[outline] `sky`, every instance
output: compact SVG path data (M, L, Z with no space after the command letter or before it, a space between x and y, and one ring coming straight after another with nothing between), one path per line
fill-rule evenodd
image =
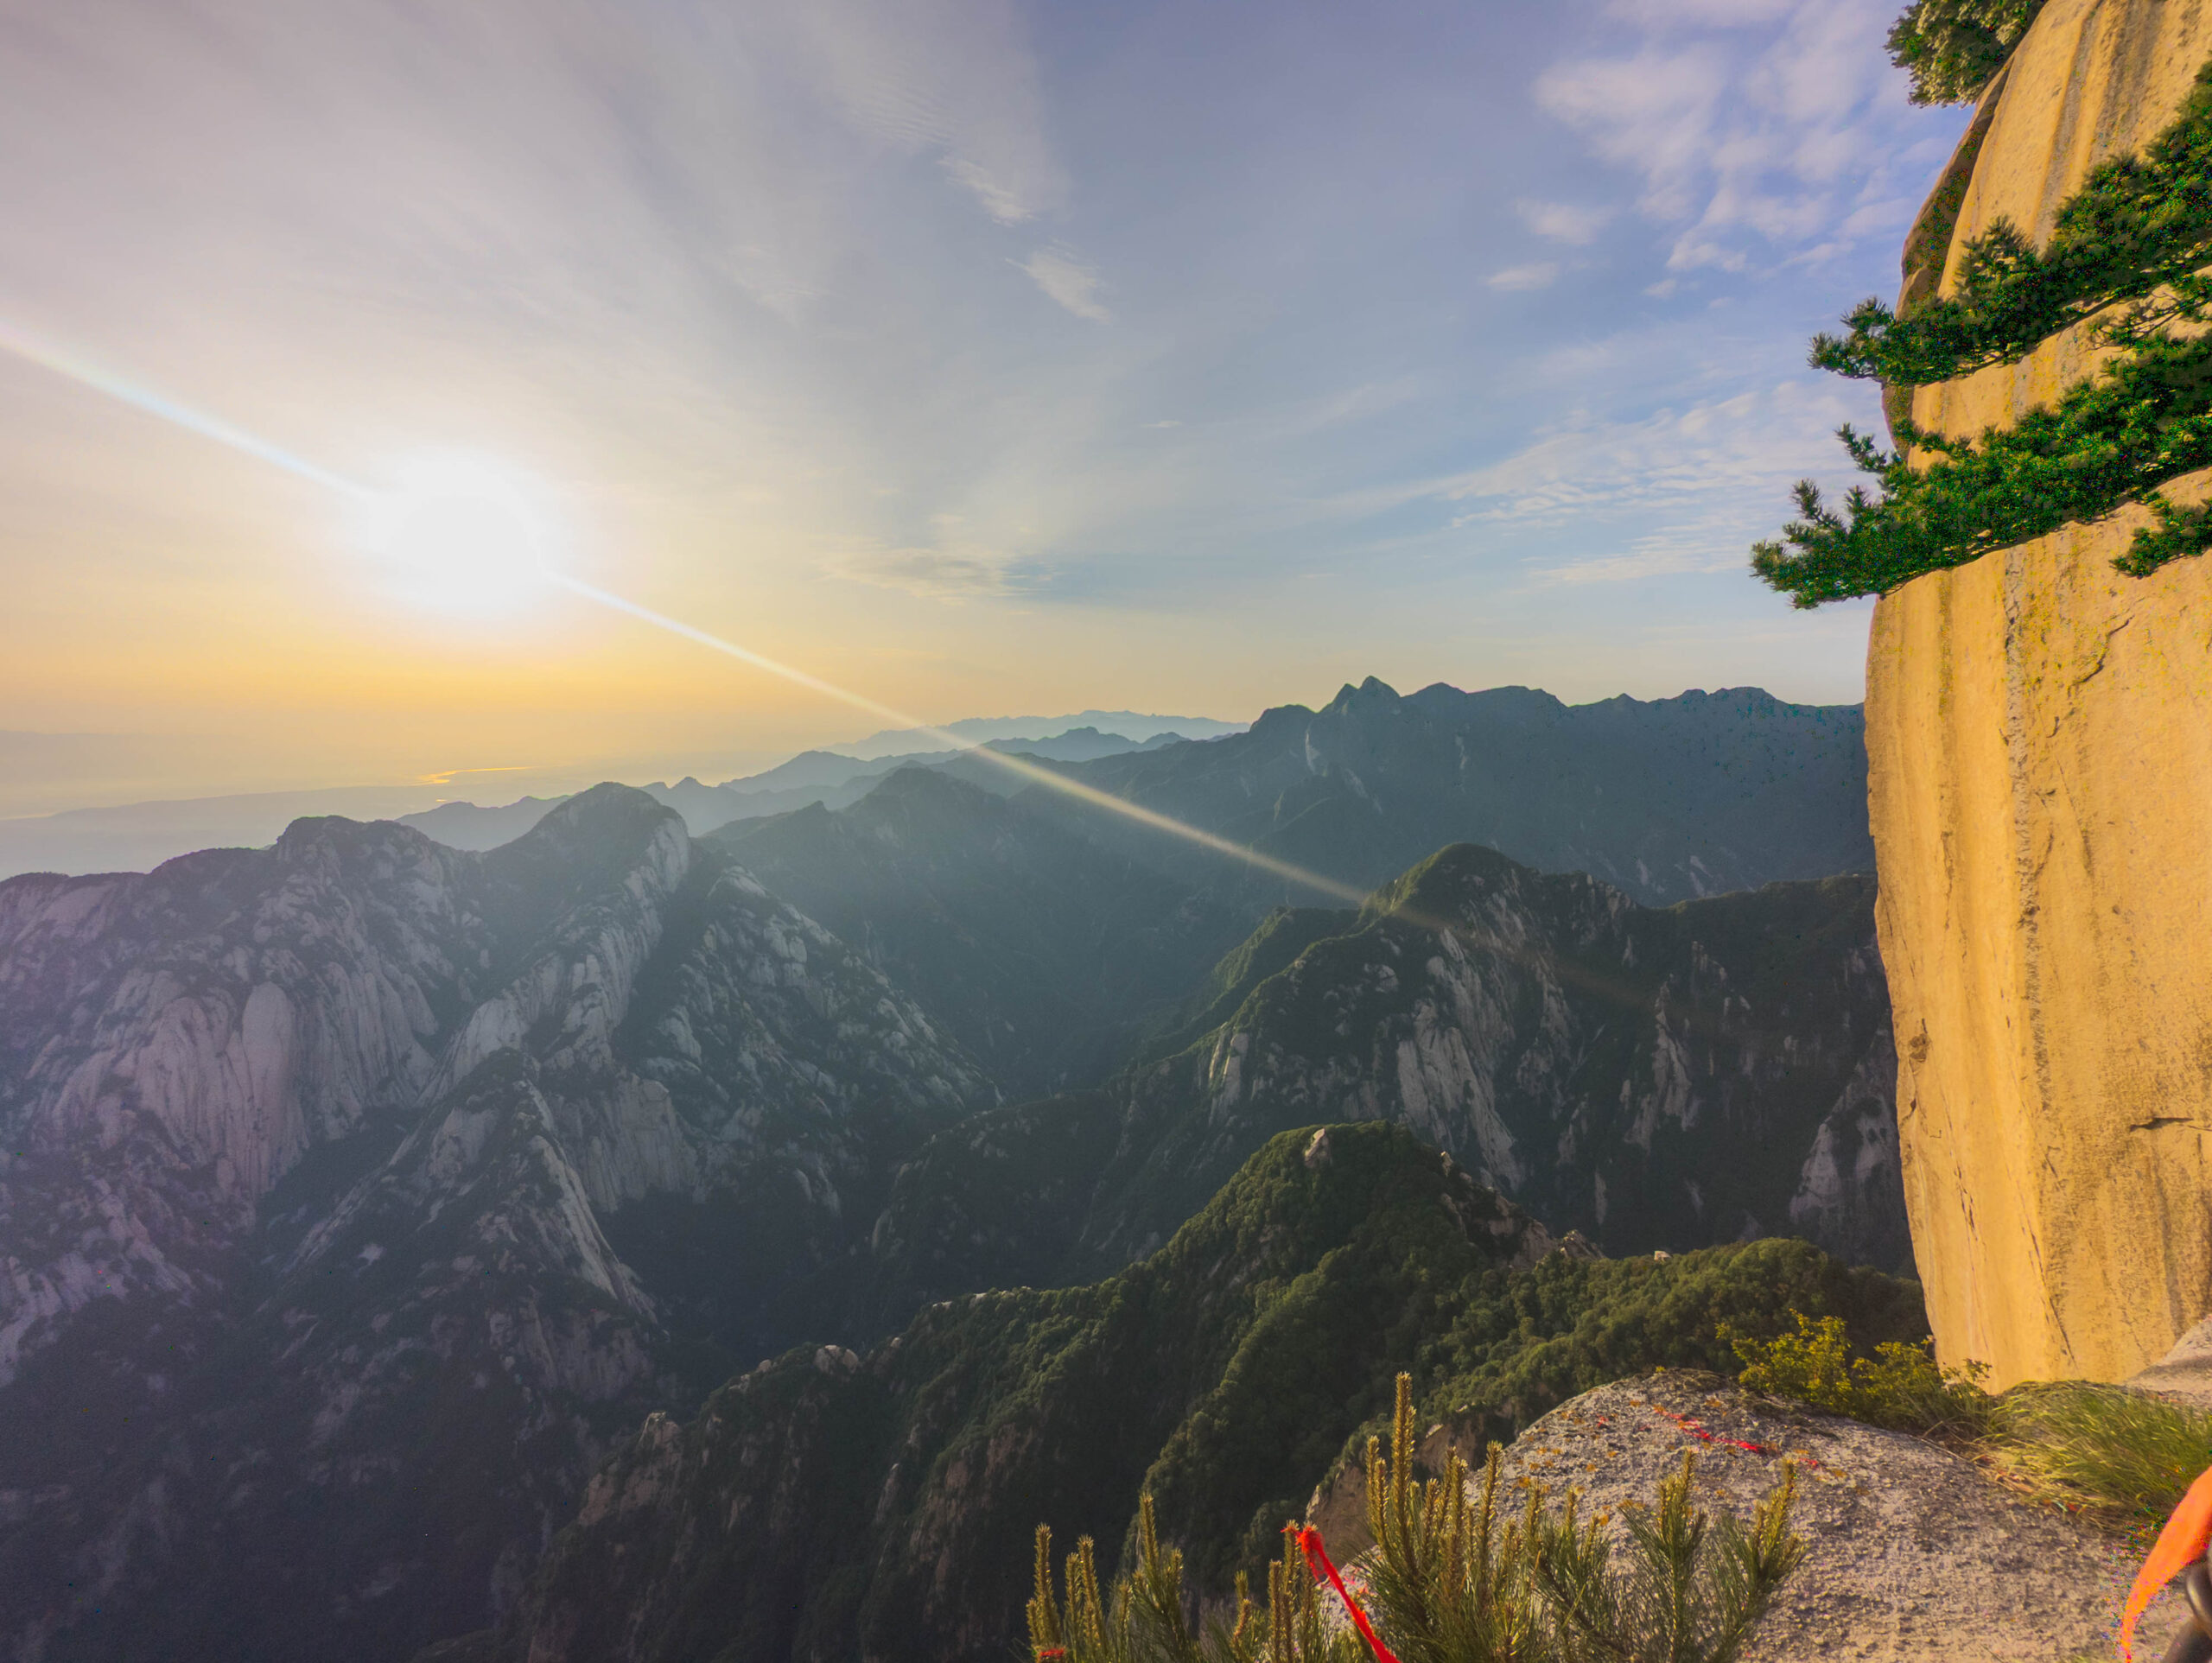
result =
M1787 518L1791 481L1845 474L1834 426L1877 421L1872 392L1806 368L1806 340L1864 295L1893 293L1901 237L1966 117L1911 108L1880 44L1897 0L1548 0L1485 4L822 0L790 3L111 0L95 7L0 2L0 638L1 815L152 796L454 778L482 800L553 774L719 778L887 724L530 575L486 586L458 550L397 560L368 511L448 462L512 492L542 558L573 577L929 721L1098 707L1243 718L1375 675L1396 686L1535 684L1573 701L1751 683L1805 701L1860 697L1867 605L1797 613L1747 575L1746 547Z

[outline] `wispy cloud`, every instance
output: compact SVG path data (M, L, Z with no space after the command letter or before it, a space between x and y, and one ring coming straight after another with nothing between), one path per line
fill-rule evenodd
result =
M1812 467L1839 459L1832 432L1852 411L1844 397L1817 383L1792 381L1715 400L1663 409L1634 421L1583 418L1560 426L1503 459L1453 479L1442 494L1471 505L1459 523L1510 521L1541 525L1587 514L1640 514L1721 495L1758 494L1761 513L1770 518L1787 485Z
M1587 246L1613 216L1613 209L1524 200L1516 204L1516 209L1529 226L1540 236L1574 246Z
M1096 297L1103 283L1096 270L1078 258L1062 244L1037 251L1026 261L1015 262L1050 298L1077 317L1100 323L1111 321L1111 314Z
M811 0L805 6L766 9L754 21L791 29L827 91L864 127L912 153L935 153L945 173L1001 223L1017 224L1063 202L1067 183L1046 134L1036 66L1014 7L1004 0Z
M1556 262L1541 262L1506 268L1492 274L1486 281L1491 288L1505 292L1526 292L1547 288L1559 277L1561 268Z
M891 547L856 545L841 550L823 562L823 568L833 576L925 598L961 600L1007 597L1033 592L1050 576L1040 562L975 548L918 546Z
M1546 70L1536 85L1540 106L1583 135L1595 154L1629 170L1639 181L1636 206L1648 218L1669 226L1669 267L1741 271L1754 259L1772 266L1816 246L1824 259L1870 238L1888 238L1902 224L1900 178L1919 180L1929 159L1907 134L1927 126L1928 116L1910 111L1882 48L1890 0L1622 0L1614 12L1644 30L1644 39L1624 54L1572 58Z

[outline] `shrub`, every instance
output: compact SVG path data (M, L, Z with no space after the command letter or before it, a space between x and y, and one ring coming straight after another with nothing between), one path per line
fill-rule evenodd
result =
M1033 1657L1072 1663L1357 1663L1364 1650L1351 1634L1323 1619L1318 1585L1295 1544L1294 1531L1286 1530L1283 1556L1268 1568L1268 1606L1263 1616L1249 1597L1248 1579L1238 1573L1234 1621L1194 1625L1186 1603L1181 1552L1160 1546L1152 1497L1145 1495L1139 1507L1137 1569L1116 1580L1110 1596L1102 1596L1096 1577L1094 1542L1084 1537L1066 1563L1060 1594L1056 1594L1052 1573L1050 1530L1040 1524L1035 1536L1034 1592L1027 1609Z
M1891 1341L1878 1345L1874 1357L1851 1359L1845 1323L1834 1317L1811 1319L1792 1310L1797 1330L1765 1341L1743 1336L1723 1324L1721 1333L1744 1366L1738 1382L1746 1390L1896 1430L1957 1438L1976 1437L1988 1428L1995 1402L1977 1384L1987 1368L1974 1362L1960 1370L1942 1370L1934 1362L1927 1341L1915 1346Z
M1541 1520L1537 1550L1539 1582L1555 1610L1562 1656L1573 1663L1733 1663L1779 1588L1803 1561L1807 1546L1788 1527L1795 1491L1795 1463L1784 1462L1781 1482L1758 1507L1749 1532L1725 1514L1713 1525L1689 1502L1695 1456L1685 1450L1680 1469L1659 1486L1658 1506L1649 1517L1630 1512L1624 1520L1630 1538L1628 1570L1618 1575L1611 1570L1612 1545L1595 1521L1578 1531L1572 1494L1558 1523Z
M1399 1376L1390 1457L1382 1456L1379 1439L1370 1439L1368 1463L1368 1523L1377 1545L1363 1569L1379 1626L1404 1663L1545 1663L1558 1654L1553 1630L1537 1598L1538 1546L1544 1523L1541 1490L1529 1489L1523 1518L1510 1521L1499 1518L1500 1446L1491 1443L1478 1498L1471 1502L1468 1469L1455 1451L1441 1479L1420 1487L1413 1482L1414 1428L1409 1376Z

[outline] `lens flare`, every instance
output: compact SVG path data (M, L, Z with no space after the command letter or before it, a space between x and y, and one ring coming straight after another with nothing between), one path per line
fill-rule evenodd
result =
M346 500L361 546L385 563L395 587L447 612L511 608L533 588L550 585L793 682L905 729L913 729L1030 783L1231 859L1316 893L1361 906L1369 892L1103 791L1027 759L983 748L896 708L583 581L559 569L553 561L555 523L541 495L524 479L491 459L463 453L429 453L403 464L391 486L381 490L325 470L243 428L128 380L80 353L0 323L0 349L144 412L321 485Z
M372 560L381 581L404 599L433 611L477 618L511 613L533 597L554 566L557 519L543 494L530 480L491 458L469 453L442 452L410 457L397 468L392 486L354 499L354 542Z

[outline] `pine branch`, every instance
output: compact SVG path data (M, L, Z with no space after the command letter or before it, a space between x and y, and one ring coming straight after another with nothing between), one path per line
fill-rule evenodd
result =
M1993 365L2017 361L2051 336L2125 305L2145 301L2166 286L2190 283L2212 259L2212 62L2201 71L2175 120L2141 153L2101 163L2061 208L2047 245L2040 251L2009 221L2000 220L1967 244L1954 294L1923 303L1902 320L1876 298L1863 301L1847 316L1847 335L1816 335L1809 355L1813 365L1854 378L1876 378L1891 386L1917 386L1948 380Z

